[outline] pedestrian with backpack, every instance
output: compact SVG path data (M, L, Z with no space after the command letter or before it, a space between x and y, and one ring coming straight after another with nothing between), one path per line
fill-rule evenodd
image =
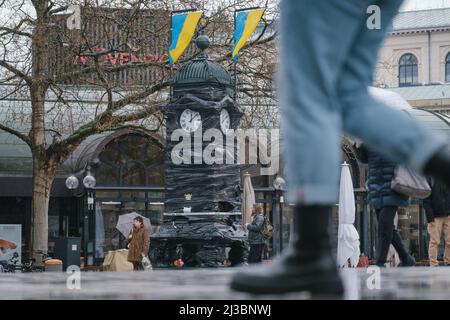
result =
M266 241L262 231L263 231L265 220L262 206L259 204L255 204L253 207L251 216L252 222L246 224L246 227L249 232L248 234L248 238L250 246L250 250L248 258L248 263L260 263L262 260L262 253L264 249Z

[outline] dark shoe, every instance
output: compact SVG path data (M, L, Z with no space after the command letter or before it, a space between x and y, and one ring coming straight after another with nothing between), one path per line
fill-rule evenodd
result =
M231 289L256 294L277 294L307 291L318 296L338 298L342 296L344 292L343 286L337 270L336 263L331 252L328 231L328 224L331 211L330 207L318 206L301 207L297 206L294 216L294 234L295 238L291 247L269 265L252 267L238 273L232 278Z
M446 145L435 153L425 166L424 170L425 174L433 176L440 179L450 187L450 145Z
M404 258L403 260L402 260L400 265L398 266L403 267L410 267L415 266L416 262L414 258L410 255L408 255L405 260Z

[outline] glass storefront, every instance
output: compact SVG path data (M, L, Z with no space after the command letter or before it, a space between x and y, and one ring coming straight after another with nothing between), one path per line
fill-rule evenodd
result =
M127 247L127 243L126 238L115 228L120 215L128 213L135 212L150 219L152 226L151 232L155 232L161 223L164 210L164 198L155 199L151 192L140 191L141 198L126 199L122 195L121 201L113 200L103 197L103 191L96 191L96 208L95 213L96 217L95 221L96 227L96 259L104 258L104 255L110 250L115 250ZM131 193L128 190L126 194Z
M427 245L426 237L423 236L428 234L424 229L423 216L421 212L421 206L417 203L405 208L401 207L397 212L398 218L398 224L397 229L401 235L404 243L410 254L414 256L416 260L424 259L426 250L424 250Z
M413 201L410 207L400 207L398 211L398 222L397 227L402 237L405 246L412 256L420 263L426 264L428 257L428 247L429 239L427 228L426 218L420 201ZM268 247L270 257L287 248L293 232L292 218L294 206L284 203L280 203L280 197L275 196L277 192L268 190L264 192L257 192L257 202L262 203L266 213L271 219L274 225L274 236ZM355 194L356 203L355 225L360 237L360 246L361 252L368 256L370 260L375 260L378 238L378 225L375 212L371 206L367 204L365 191L357 190ZM330 230L332 239L336 239L337 246L338 212L337 206L332 209L332 221ZM439 259L442 259L444 248L443 240L439 247L438 255Z
M151 137L143 134L133 133L117 137L106 145L99 155L100 164L94 169L94 175L98 181L95 190L95 257L98 261L104 258L109 250L115 250L127 247L127 238L115 229L119 215L135 212L150 219L153 233L163 221L164 203L164 156L163 147Z

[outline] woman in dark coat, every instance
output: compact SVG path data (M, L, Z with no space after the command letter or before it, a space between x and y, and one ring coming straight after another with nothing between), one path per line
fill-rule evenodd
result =
M138 216L134 219L133 224L133 228L128 237L129 244L128 249L129 251L127 260L132 263L135 271L144 270L142 263L143 258L148 255L150 242L148 230L144 227L143 218Z
M355 155L360 162L368 164L368 177L367 181L368 199L371 204L375 209L378 220L378 235L379 239L378 252L376 264L382 267L385 265L389 249L391 242L397 252L401 261L401 266L411 266L415 265L415 260L406 250L403 244L401 236L394 226L394 219L399 206L405 207L409 206L410 202L409 198L396 192L391 189L391 182L393 178L396 165L395 163L382 157L360 143L357 143L353 146Z
M262 230L264 226L264 218L263 211L261 205L257 204L253 206L252 215L252 222L247 224L246 227L249 232L248 238L250 246L250 250L248 259L248 263L260 263L262 260L262 253L264 249L265 245L265 240L262 234Z

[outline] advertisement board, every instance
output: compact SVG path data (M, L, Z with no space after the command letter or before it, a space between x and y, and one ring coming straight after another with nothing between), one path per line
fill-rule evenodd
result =
M0 261L5 261L9 264L16 264L20 265L21 263L22 234L22 225L18 224L0 224Z

